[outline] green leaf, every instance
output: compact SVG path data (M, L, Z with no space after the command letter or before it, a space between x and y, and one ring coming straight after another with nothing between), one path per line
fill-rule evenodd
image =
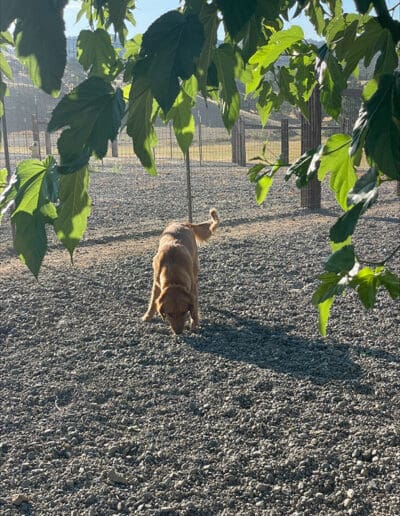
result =
M252 65L252 70L253 76L251 80L246 83L246 93L250 93L254 91L259 87L260 83L268 69L272 65L277 61L281 54L290 48L290 47L304 38L303 30L298 26L293 26L289 29L275 32L270 38L267 44L259 48L257 51L249 60L250 65Z
M342 92L347 87L347 82L341 66L337 59L331 52L325 44L319 50L316 65L316 70L318 74L318 81L321 86L320 95L321 102L327 113L336 119L339 115L341 110Z
M214 50L213 61L217 69L219 83L221 87L222 107L222 116L225 127L229 131L231 130L239 115L240 111L240 95L238 91L235 79L236 56L233 47L228 44L224 44Z
M357 292L362 303L367 309L373 308L375 304L376 300L376 295L378 284L378 280L376 275L374 271L367 266L359 271L357 275L352 279L351 286L356 288Z
M317 288L312 297L312 305L317 306L336 295L342 293L345 287L343 284L339 284L343 277L341 275L331 272L327 272L320 275L319 278L321 281L320 285Z
M400 180L400 119L396 116L395 107L396 98L400 97L400 74L396 73L392 75L384 75L380 77L378 87L374 95L366 102L360 111L359 122L360 130L365 132L365 149L366 155L372 159L378 166L381 171L392 179Z
M342 248L331 255L326 262L324 267L326 271L330 272L339 273L343 273L348 272L352 270L355 264L355 258L354 249L353 245L347 245Z
M218 13L216 5L204 3L199 14L199 18L204 27L205 41L198 60L196 72L198 80L199 88L205 98L206 97L206 93L208 81L208 72L212 59L214 48L217 42L217 34L219 23Z
M382 29L380 37L378 41L376 50L381 52L376 62L374 74L375 77L386 74L392 74L398 67L399 63L399 59L396 52L396 46L393 40L392 34L387 28Z
M16 172L17 181L16 186L17 191L14 201L16 206L11 216L16 228L15 237L15 248L21 260L26 264L36 278L40 269L41 264L47 250L47 239L45 223L53 223L57 216L56 208L51 201L55 197L57 186L57 175L54 158L48 158L42 162L38 160L25 160L18 165Z
M311 179L315 178L317 171L316 164L319 160L314 158L320 154L316 153L316 149L310 149L301 155L287 170L285 177L286 181L290 179L294 174L297 178L296 183L297 188L301 188L307 185Z
M156 167L153 153L153 149L157 143L157 138L154 129L154 121L157 111L157 105L151 91L151 84L147 73L146 62L142 61L137 63L130 92L127 125L127 134L132 137L134 150L143 165L150 174L156 175Z
M53 111L48 127L49 132L55 131L62 128L67 127L57 142L61 157L61 164L70 168L69 173L77 170L86 164L91 153L94 152L98 158L102 158L106 155L108 148L108 140L112 141L116 138L124 111L124 103L121 89L114 90L110 84L100 77L90 77L75 88L61 100ZM70 166L75 163L76 168Z
M90 214L91 199L88 193L89 177L88 168L84 167L74 174L64 175L61 178L59 197L60 202L57 208L58 217L54 225L55 230L58 238L69 252L72 260L73 252L80 241L86 229L87 224L87 220Z
M273 183L274 178L266 175L265 175L258 179L258 180L256 184L256 200L259 205L263 203L266 198Z
M324 338L327 334L327 327L329 319L330 311L330 309L334 301L334 296L333 296L318 304L319 316L319 330L321 334Z
M386 288L390 295L393 300L400 296L400 277L388 270L385 270L380 273L378 277L380 284Z
M367 173L357 180L353 188L348 195L348 205L355 205L339 218L335 224L330 228L330 238L334 243L342 242L352 235L354 231L359 218L376 200L378 195L377 182L377 174L375 169L371 168Z
M152 93L163 111L167 113L171 108L180 90L179 79L188 79L195 71L195 58L199 56L204 42L204 33L203 26L196 15L190 14L183 14L177 11L170 11L159 18L150 26L143 36L141 52L141 57L147 57L150 63L148 74Z
M57 96L61 87L61 83L66 63L66 40L64 32L64 22L62 16L62 11L54 0L31 0L27 2L23 2L15 29L16 52L19 59L27 68L32 81L37 86L53 96Z
M13 77L11 68L9 64L4 56L0 50L0 72L4 74L9 80L12 80Z
M7 179L8 177L8 173L7 169L3 168L4 169L0 169L0 194L1 194L3 190L4 190L8 183Z
M78 60L88 74L88 76L97 76L110 81L114 79L121 70L121 65L117 53L112 44L109 34L104 29L98 29L94 31L84 30L80 32L77 42L77 52Z
M173 119L173 124L174 132L179 145L183 153L186 154L192 142L195 129L195 121L192 113L192 109L195 103L195 99L197 92L197 81L194 75L186 81L185 81L179 94L166 118L168 120Z
M216 3L223 15L224 23L227 31L234 39L255 12L257 5L257 0L236 0L233 2L230 0L217 0Z
M331 240L336 243L341 242L348 238L354 231L359 218L362 212L363 208L363 204L362 203L352 207L352 208L340 217L335 224L331 227L329 235Z
M347 201L347 195L356 182L357 176L349 152L351 137L343 134L335 134L328 139L324 146L320 159L320 164L318 170L318 178L321 182L330 172L330 187L335 194L337 202L345 212L348 208Z

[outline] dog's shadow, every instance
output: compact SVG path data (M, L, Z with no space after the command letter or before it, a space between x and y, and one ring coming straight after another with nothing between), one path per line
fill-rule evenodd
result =
M292 327L288 325L271 326L262 324L256 320L242 318L231 313L219 311L226 318L226 322L210 324L205 317L202 327L198 332L183 337L184 341L199 352L218 355L230 360L253 364L263 369L267 369L286 374L299 379L307 379L317 384L324 384L334 382L340 382L346 384L352 389L365 394L369 394L373 391L370 386L360 381L363 373L362 368L350 357L350 346L322 339L309 340L300 336L291 333ZM376 357L390 361L399 361L400 357L385 353ZM358 354L365 352L365 348L351 347L352 351Z

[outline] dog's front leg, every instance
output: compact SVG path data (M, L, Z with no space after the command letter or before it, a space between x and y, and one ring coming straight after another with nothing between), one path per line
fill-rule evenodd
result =
M156 301L160 294L160 289L155 280L154 280L150 299L148 308L145 314L142 318L143 321L150 321L154 315L156 311Z
M191 323L190 328L192 331L198 326L199 322L199 315L198 300L198 296L197 283L196 283L193 289L193 294L192 292L193 300L190 310L191 318Z

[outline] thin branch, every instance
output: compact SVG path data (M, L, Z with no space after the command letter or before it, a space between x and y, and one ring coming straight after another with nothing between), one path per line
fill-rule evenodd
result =
M357 259L359 263L363 263L375 266L384 266L400 249L400 243L386 258L380 261L375 262L375 261L366 260L357 258Z

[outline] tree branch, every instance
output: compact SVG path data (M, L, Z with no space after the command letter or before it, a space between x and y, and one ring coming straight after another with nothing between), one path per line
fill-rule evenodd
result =
M389 30L392 36L395 46L400 40L400 22L393 19L390 14L386 4L385 0L372 0L372 3L377 14L377 19L381 26Z

